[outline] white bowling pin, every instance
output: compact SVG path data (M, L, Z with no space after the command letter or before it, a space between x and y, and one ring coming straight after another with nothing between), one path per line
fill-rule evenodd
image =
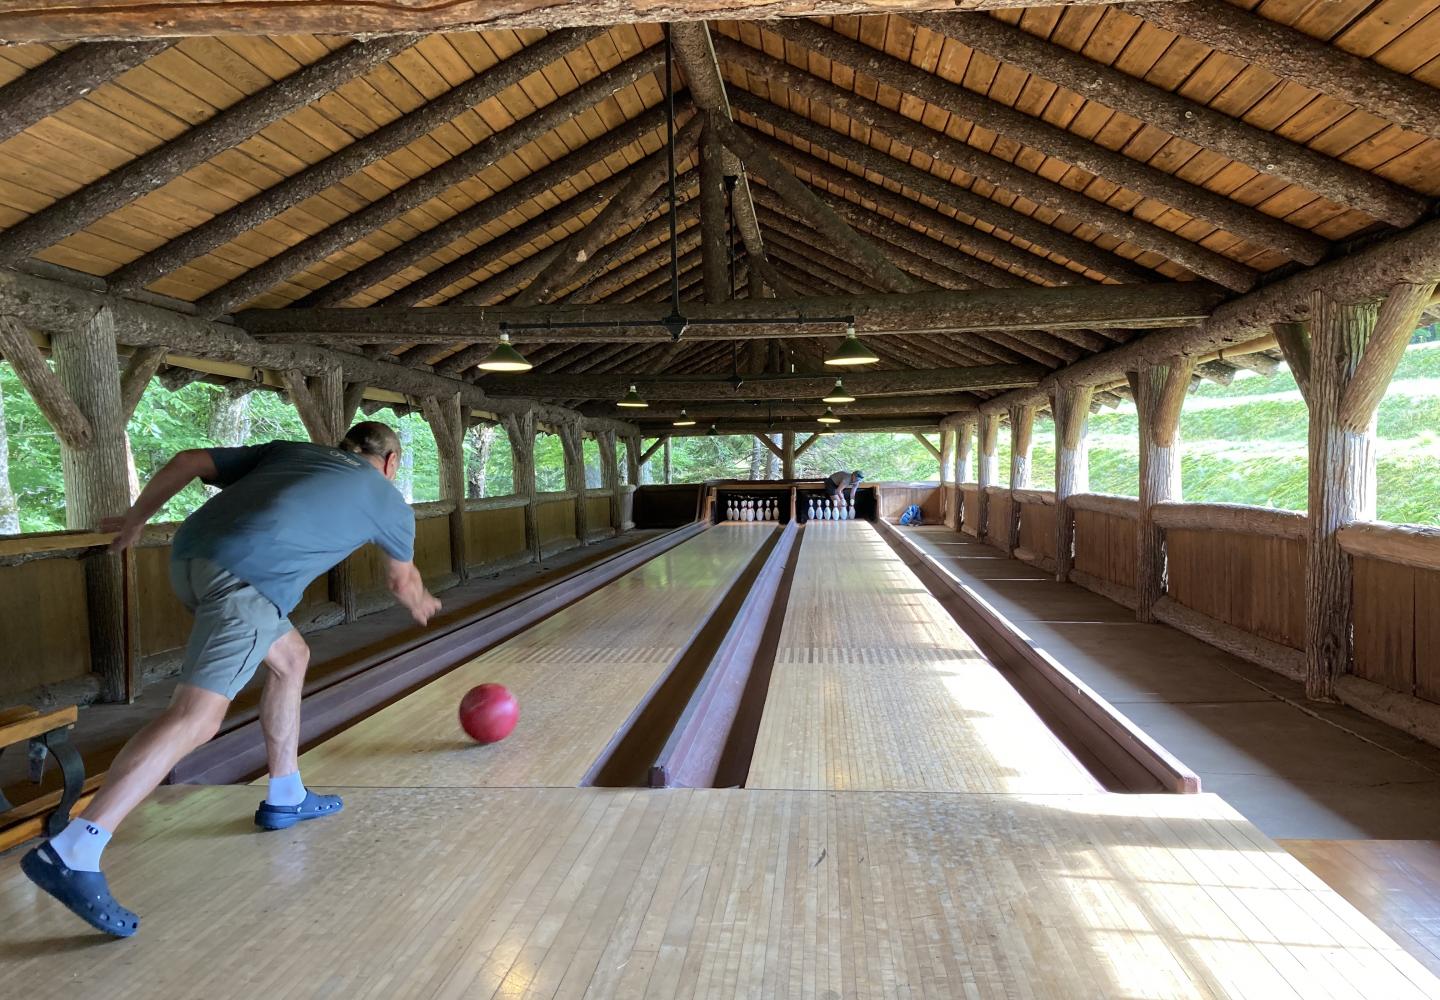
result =
M813 496L808 500L807 519L813 520L815 517L815 502Z

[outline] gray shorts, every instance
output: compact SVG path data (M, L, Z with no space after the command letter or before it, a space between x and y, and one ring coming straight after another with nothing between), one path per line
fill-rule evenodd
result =
M183 559L170 562L171 582L176 595L196 616L185 652L180 681L232 698L251 680L272 643L294 627L271 601L218 565L205 559Z

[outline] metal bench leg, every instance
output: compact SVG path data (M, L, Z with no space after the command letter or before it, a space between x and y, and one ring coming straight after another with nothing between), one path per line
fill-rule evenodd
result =
M58 835L70 821L70 811L83 793L85 778L83 761L80 755L68 740L69 730L65 728L52 731L40 737L46 748L55 758L60 767L63 778L63 788L61 800L46 822L47 835L52 837Z

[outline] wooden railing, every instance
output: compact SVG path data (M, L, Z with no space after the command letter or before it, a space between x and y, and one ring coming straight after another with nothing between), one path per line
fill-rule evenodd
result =
M978 537L980 530L981 504L981 490L976 482L958 484L961 500L961 516L960 531L974 537Z
M1053 491L1020 489L1012 492L1013 502L1020 507L1018 522L1019 532L1012 551L1014 557L1053 574L1056 567L1056 499Z
M1440 703L1440 528L1370 523L1349 525L1338 534L1342 548L1351 558L1353 570L1353 607L1354 675L1390 691L1433 703ZM1342 684L1340 691L1342 698L1348 693Z
M919 505L926 524L939 524L944 522L944 494L939 482L912 483L898 482L882 482L865 485L873 487L877 502L877 517L895 523L909 505Z

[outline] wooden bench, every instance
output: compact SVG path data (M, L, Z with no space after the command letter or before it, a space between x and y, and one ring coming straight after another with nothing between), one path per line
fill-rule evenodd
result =
M58 803L47 819L45 825L46 833L51 836L58 834L69 821L71 810L83 792L85 784L83 759L69 741L69 734L78 719L78 707L71 705L50 711L23 706L0 711L0 754L9 747L24 743L28 744L29 778L38 784L42 779L47 756L53 756L61 769L63 788ZM0 826L6 825L7 816L23 811L15 809L0 790Z

